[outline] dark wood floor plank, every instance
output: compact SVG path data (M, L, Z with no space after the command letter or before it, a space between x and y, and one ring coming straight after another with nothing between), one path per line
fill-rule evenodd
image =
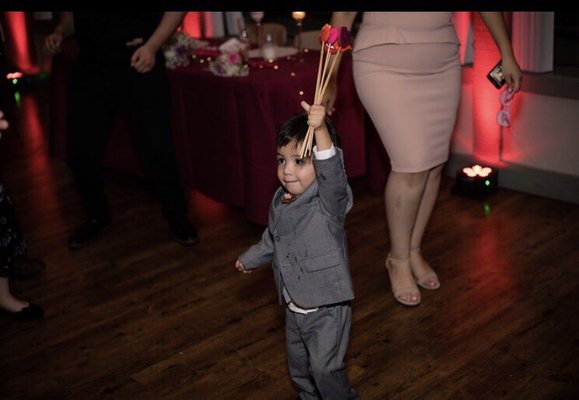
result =
M249 274L240 274L232 267L238 255L258 240L264 228L249 223L239 209L219 203L193 190L188 193L191 216L200 230L200 243L186 248L172 241L157 201L145 180L107 170L106 181L114 222L107 234L89 247L70 252L66 246L69 233L84 218L67 164L48 157L46 91L41 89L25 94L21 108L10 113L16 120L0 143L3 179L15 203L31 254L43 257L48 267L40 277L13 282L13 292L44 305L47 314L42 322L18 323L0 317L0 399L5 400L67 399L212 400L294 400L297 394L288 376L284 339L284 310L278 305L270 266ZM382 195L368 191L364 177L351 180L356 202L347 220L350 259L355 291L350 347L346 361L352 383L364 400L453 399L574 399L579 385L579 226L579 206L502 189L482 201L451 195L452 179L443 178L440 195L422 249L438 272L443 286L437 291L422 290L422 304L413 308L401 306L393 297L384 263L389 246Z

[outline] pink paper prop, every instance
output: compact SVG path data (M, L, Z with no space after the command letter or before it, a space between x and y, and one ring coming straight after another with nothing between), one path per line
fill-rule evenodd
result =
M326 24L322 27L319 37L319 40L322 44L328 40L330 34L331 26L332 25Z
M352 49L352 40L351 35L349 31L346 27L342 26L340 30L339 38L338 40L339 44L338 46L342 49L339 51L344 52Z
M340 33L340 29L332 27L329 32L328 37L324 45L327 51L332 52L330 53L335 54L337 53L337 49Z
M338 39L340 34L340 30L336 28L332 27L330 30L328 39L325 41L333 45Z
M328 24L325 24L320 31L319 40L322 45L320 51L320 57L317 76L315 93L313 104L320 105L328 85L339 54L352 49L352 39L349 30L345 27L335 28ZM300 156L303 158L311 154L314 134L314 129L309 126L300 151ZM333 60L328 70L330 59L333 54Z

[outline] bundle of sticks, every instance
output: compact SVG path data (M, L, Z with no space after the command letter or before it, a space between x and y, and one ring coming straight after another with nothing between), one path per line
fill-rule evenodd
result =
M339 54L352 49L352 41L350 31L345 27L337 28L325 23L320 32L319 39L321 44L320 55L314 98L314 104L321 104L326 90L331 78ZM309 127L300 150L300 156L303 158L311 155L314 132L313 128ZM333 60L330 65L330 59Z

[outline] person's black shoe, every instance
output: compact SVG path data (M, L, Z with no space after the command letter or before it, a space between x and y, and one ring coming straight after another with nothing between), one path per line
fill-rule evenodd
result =
M19 321L25 321L36 320L41 319L44 315L44 309L40 306L29 302L29 305L18 312L11 312L5 311L10 314L11 319Z
M173 235L173 239L177 242L183 245L187 246L192 245L198 242L198 235L197 231L193 225L187 220L183 220L178 222L170 223L169 224L170 229Z
M28 257L24 255L16 256L13 272L11 277L15 279L25 279L33 277L38 275L46 268L45 264L43 260L34 258Z
M110 221L104 221L97 219L92 218L88 220L81 225L77 228L75 230L69 240L68 244L70 249L76 249L84 246L90 243L100 236L101 233L110 227Z

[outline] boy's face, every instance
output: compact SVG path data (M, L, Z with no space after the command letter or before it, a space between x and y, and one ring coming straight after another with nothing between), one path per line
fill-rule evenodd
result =
M316 177L315 169L311 157L300 158L298 144L294 141L292 141L285 146L278 148L277 157L277 175L280 182L288 192L294 195L299 195L305 192L308 187L315 181Z

